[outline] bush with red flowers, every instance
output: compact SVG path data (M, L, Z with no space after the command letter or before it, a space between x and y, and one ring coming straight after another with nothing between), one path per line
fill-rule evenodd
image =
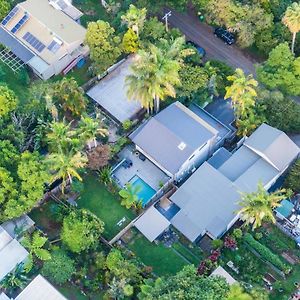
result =
M230 236L226 236L224 242L224 247L230 249L235 249L237 248L237 244L236 240L232 237Z

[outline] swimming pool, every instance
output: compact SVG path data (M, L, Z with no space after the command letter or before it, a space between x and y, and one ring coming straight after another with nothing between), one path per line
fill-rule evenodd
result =
M133 188L139 186L139 191L137 194L138 198L142 201L142 205L143 207L149 202L151 198L155 195L156 191L138 176L136 174L129 182L132 186Z

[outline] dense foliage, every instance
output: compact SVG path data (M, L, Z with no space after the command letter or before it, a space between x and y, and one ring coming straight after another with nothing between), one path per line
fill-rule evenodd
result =
M69 215L64 218L63 222L63 226L61 236L63 242L71 251L75 253L79 253L90 248L99 240L100 236L104 229L104 223L88 210L81 209L79 210L72 210Z
M246 233L244 237L244 240L256 251L266 260L273 264L273 265L277 267L281 270L287 272L289 271L289 267L284 263L282 261L279 256L275 254L268 248L263 245L258 241L254 239L254 238L250 233Z
M197 275L197 271L193 265L189 265L175 275L167 278L160 278L153 282L147 281L141 288L141 293L139 298L148 300L155 299L167 300L168 299L188 299L207 300L212 299L217 300L226 299L229 288L224 278L218 277L204 277Z
M74 260L69 257L64 251L60 250L56 250L51 253L51 255L52 259L45 262L42 268L41 273L46 277L56 284L62 284L68 281L74 273L75 271L75 267Z
M285 180L284 185L285 187L290 189L297 193L299 193L300 191L300 159L298 159L291 168Z

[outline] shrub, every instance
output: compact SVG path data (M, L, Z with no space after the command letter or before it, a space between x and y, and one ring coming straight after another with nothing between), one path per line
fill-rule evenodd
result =
M263 245L259 242L255 240L253 236L249 233L246 233L244 237L245 242L261 255L261 257L269 262L278 268L286 273L289 272L289 267L281 261L280 257L277 255L271 252L271 250Z
M51 281L57 284L62 284L69 280L76 270L75 269L74 262L65 252L61 250L56 250L58 251L54 251L51 255L52 259L45 262L43 267L41 273Z
M300 192L300 159L298 159L294 164L290 170L287 177L286 178L284 184L285 187L288 188L292 189L295 192Z
M127 131L132 127L133 123L131 120L125 120L122 125L122 128L126 131Z
M235 249L237 248L237 244L235 239L234 238L230 236L226 236L225 239L224 244L225 248L231 249Z
M233 230L233 236L237 239L241 239L243 235L243 233L241 229L239 228L237 228Z
M260 240L263 236L264 235L260 232L256 232L258 233L255 233L255 238L256 240Z
M223 241L219 239L215 239L217 240L213 240L212 243L212 247L215 249L222 248L223 244Z

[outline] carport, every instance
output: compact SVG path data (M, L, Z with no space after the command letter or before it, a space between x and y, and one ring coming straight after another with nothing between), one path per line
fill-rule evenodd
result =
M154 206L151 206L135 223L135 227L151 242L155 240L158 237L169 227L170 223Z
M112 117L116 121L122 123L127 120L132 119L137 115L142 108L138 101L128 99L127 94L127 90L125 84L125 80L127 76L131 73L130 67L134 60L134 56L131 56L122 62L113 70L107 75L97 84L88 91L87 95L100 105L102 109Z

